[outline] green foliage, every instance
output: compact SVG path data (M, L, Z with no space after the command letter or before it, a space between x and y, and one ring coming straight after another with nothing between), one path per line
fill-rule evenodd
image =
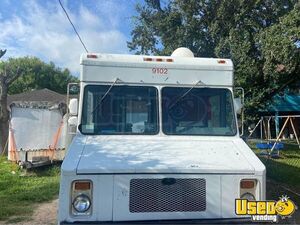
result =
M15 220L28 220L32 214L36 203L39 203L49 201L57 197L59 189L59 167L55 166L36 169L30 172L23 171L14 163L7 161L4 157L0 157L0 202L4 204L0 209L0 221L6 220L13 216Z
M38 89L47 88L51 90L55 91L59 93L66 93L67 89L67 84L70 82L75 82L78 80L73 76L71 75L69 70L67 69L62 70L62 69L55 66L53 62L47 63L43 62L39 59L35 57L24 57L22 58L11 58L6 61L1 63L1 67L14 72L15 73L22 71L22 75L11 84L9 88L9 94L15 94L24 92L29 91L33 89Z
M289 77L290 74L300 74L300 8L300 3L292 11L285 16L280 18L279 23L276 24L268 28L261 32L259 38L261 47L262 57L264 58L265 62L263 70L265 77L268 77L273 80L281 79L279 83L292 82L296 81L300 76ZM298 42L298 49L296 44L296 42Z
M190 48L197 56L202 55L213 56L213 44L206 29L207 27L205 23L199 18L205 11L206 4L205 1L192 0L190 1L172 1L162 9L153 4L151 0L146 0L146 5L144 6L137 4L136 9L139 15L133 18L134 20L135 28L132 32L132 41L127 43L130 49L138 54L147 54L151 53L168 55L179 46L184 46ZM201 10L202 6L205 8Z
M129 49L138 54L159 54L168 55L178 47L189 47L197 57L214 57L231 58L235 66L235 82L237 86L242 86L246 92L246 113L248 120L253 120L257 116L259 109L263 108L271 99L274 94L292 84L300 78L299 63L299 47L295 43L300 40L300 27L299 2L295 0L276 1L272 0L230 0L226 1L210 0L190 0L186 1L176 0L169 1L161 6L160 1L146 0L144 5L137 5L138 16L134 17L134 28L132 32L132 39L128 44Z

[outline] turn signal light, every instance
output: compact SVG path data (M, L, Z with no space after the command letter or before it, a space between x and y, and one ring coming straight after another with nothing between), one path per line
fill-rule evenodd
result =
M240 184L240 187L243 189L251 189L255 187L255 181L253 180L242 180Z
M91 183L87 181L77 181L76 183L75 181L74 188L76 190L90 190L91 188Z

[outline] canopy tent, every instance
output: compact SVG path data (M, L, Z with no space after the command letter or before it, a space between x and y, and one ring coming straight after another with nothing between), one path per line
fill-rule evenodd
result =
M271 102L267 105L265 109L260 112L264 116L275 116L275 124L276 136L278 136L280 131L280 123L284 124L284 121L280 121L281 119L280 115L281 116L285 116L290 115L288 116L299 115L300 113L300 95L291 94L291 93L286 92L282 95L277 94L273 97ZM300 122L298 117L294 118L294 122L296 125L295 130L296 128L297 133L299 132L299 128L298 123Z
M66 126L65 127L64 115L66 112L66 105L64 101L65 97L64 96L44 88L43 90L33 91L19 95L19 97L14 96L10 98L9 111L10 109L10 122L8 146L9 153L8 155L8 159L13 161L30 162L42 160L43 161L62 160L64 156L63 151L65 147L64 138Z
M285 114L292 112L300 112L300 95L284 94L283 96L279 95L275 95L272 99L272 102L266 107L265 111L272 112L272 113L276 112L279 113L285 112Z
M299 125L300 121L300 95L291 94L291 93L286 92L282 95L277 94L273 97L271 102L268 104L264 110L260 110L261 118L253 128L249 128L250 132L248 138L250 138L255 132L257 129L260 133L260 137L261 141L257 146L261 146L262 149L270 149L270 154L276 149L283 148L283 144L279 143L281 139L285 139L290 137L292 139L296 139L299 149L300 145L299 137L300 129ZM275 154L279 155L279 151Z

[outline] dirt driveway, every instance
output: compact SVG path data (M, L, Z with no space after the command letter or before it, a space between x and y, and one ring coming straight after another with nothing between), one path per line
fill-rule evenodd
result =
M57 213L58 203L58 199L55 200L50 202L40 204L35 210L31 220L19 222L15 223L16 222L5 223L1 223L0 221L0 225L6 224L25 225L53 225L57 224Z

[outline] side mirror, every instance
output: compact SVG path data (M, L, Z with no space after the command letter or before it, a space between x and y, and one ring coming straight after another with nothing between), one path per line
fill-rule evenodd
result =
M234 88L235 94L236 97L237 95L237 98L234 98L234 108L237 115L238 124L240 132L240 136L243 136L244 132L244 110L243 105L244 107L244 89L240 87L236 87L238 88Z
M237 114L241 114L242 112L243 105L242 102L241 98L234 98L234 105L235 111Z
M78 112L78 100L75 98L71 99L70 98L69 107L69 112L70 116L77 116Z
M71 116L70 118L69 116L68 123L71 127L72 126L77 126L78 120L77 116Z

